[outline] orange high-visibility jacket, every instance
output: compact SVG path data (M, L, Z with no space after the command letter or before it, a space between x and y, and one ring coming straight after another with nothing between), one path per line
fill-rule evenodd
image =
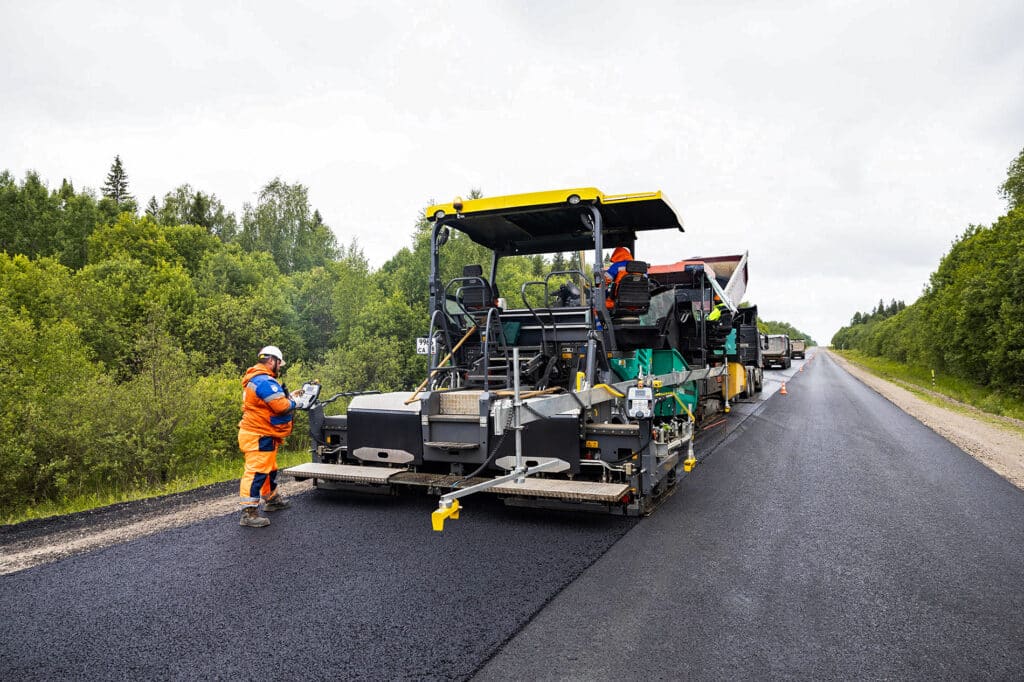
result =
M605 273L606 281L606 307L610 310L614 308L614 299L619 281L624 278L627 273L626 268L627 263L633 260L632 254L628 248L622 247L617 247L613 252L610 259L612 263Z
M242 380L243 388L243 415L239 425L240 430L282 439L292 433L295 403L287 394L284 388L263 364L257 364L247 370Z

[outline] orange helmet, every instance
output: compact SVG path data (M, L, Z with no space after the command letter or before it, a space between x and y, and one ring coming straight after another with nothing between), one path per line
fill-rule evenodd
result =
M610 258L611 262L616 262L629 261L633 260L633 256L628 248L620 246L614 250Z

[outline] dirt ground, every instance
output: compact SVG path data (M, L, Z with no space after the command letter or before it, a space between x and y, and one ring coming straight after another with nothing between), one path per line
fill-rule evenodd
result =
M914 388L950 404L947 408L924 400L902 386L874 375L834 353L829 356L852 375L928 427L974 457L1017 487L1024 490L1024 422L1005 417L994 416L930 391Z
M238 508L237 481L203 487L196 490L163 497L121 504L66 516L30 521L0 528L0 576L88 551L105 547L216 516L230 516L224 523L233 523ZM976 410L977 416L963 413L974 409L958 404L947 409L923 400L901 386L877 377L836 355L830 354L840 365L858 379L930 428L979 460L1018 487L1024 490L1024 423L985 415ZM291 481L282 484L281 493L292 498L312 490L312 483ZM1007 425L996 425L1000 420Z

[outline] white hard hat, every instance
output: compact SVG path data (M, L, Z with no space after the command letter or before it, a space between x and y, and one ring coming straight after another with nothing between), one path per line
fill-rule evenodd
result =
M283 358L283 355L280 349L276 346L271 345L263 348L259 351L258 356L261 359L265 357L270 356L277 358L280 362L282 367L286 364Z

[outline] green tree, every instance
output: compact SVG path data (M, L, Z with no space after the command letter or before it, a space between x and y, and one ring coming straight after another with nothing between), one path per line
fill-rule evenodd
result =
M0 175L0 249L12 253L20 253L32 256L53 254L58 251L56 226L58 209L54 198L38 175L33 171L27 172L20 188L7 171Z
M297 315L301 335L305 342L307 360L321 361L331 346L331 341L337 331L338 323L333 313L332 294L338 282L337 274L331 264L295 274L290 278L295 294L292 304Z
M785 334L794 339L804 339L808 346L816 346L817 342L809 335L801 331L790 324L785 322L768 320L758 320L758 326L760 331L767 334Z
M91 191L75 192L70 182L65 181L57 194L58 208L56 231L56 253L62 263L76 270L86 264L88 253L88 239L101 219L101 215L96 198Z
M72 314L73 302L69 294L72 290L72 272L51 257L31 259L23 254L10 255L0 252L0 299L13 310L22 312L38 325L55 324Z
M31 503L82 492L94 492L101 479L96 464L111 453L102 452L97 436L110 425L104 422L109 407L106 399L112 392L112 384L91 360L90 353L81 340L77 327L67 320L36 325L25 311L15 312L0 300L0 373L5 378L0 384L0 401L5 407L0 413L0 482L4 490L5 502L2 517Z
M279 272L270 254L263 252L246 253L234 244L207 254L195 279L199 300L187 323L183 338L184 349L202 353L205 368L218 367L228 363L238 367L249 366L258 348L271 343L280 346L292 358L306 357L305 343L299 318L294 303L297 298L296 283Z
M388 291L387 280L380 275L375 275L372 279L369 263L357 240L353 239L349 246L343 249L338 260L330 265L336 283L331 297L333 317L336 321L336 332L332 339L333 345L344 345L362 309L377 292Z
M225 247L217 237L211 234L203 226L192 224L166 226L161 228L164 238L170 246L175 254L175 262L179 262L193 275L197 274L202 270L202 266L208 255L221 252Z
M58 190L50 191L36 173L29 171L20 186L9 172L3 170L0 174L0 250L11 254L20 253L33 257L56 256L67 266L77 268L85 264L86 256L86 241L101 217L95 198L89 191L77 193L71 182L65 179Z
M329 227L316 220L316 214L310 209L307 188L300 184L289 184L276 177L260 191L256 205L246 204L243 211L242 228L237 241L248 251L262 250L271 253L280 271L286 274L306 270L319 265L323 265L335 258L338 252L336 240Z
M228 244L223 248L206 254L201 264L196 280L197 288L204 297L219 294L238 296L250 294L265 277L276 279L280 274L270 254L265 252L246 253L236 244Z
M1000 187L1000 196L1007 200L1010 209L1024 207L1024 150L1023 148L1014 161L1012 162L1007 171L1007 178Z
M96 230L88 239L88 261L95 264L108 259L118 257L131 258L139 261L146 265L153 266L159 261L174 261L176 256L174 249L168 241L162 228L148 216L138 218L130 214L121 214L113 224L105 225Z
M98 359L121 380L135 372L133 348L147 318L146 296L152 269L139 261L124 254L116 254L101 261L88 264L73 275L72 289L68 293L74 303L67 314L81 331L82 338Z
M309 358L321 361L332 346L345 345L363 307L369 301L379 296L380 276L371 277L368 261L357 241L353 241L348 247L341 247L338 260L308 271L296 273L290 277L295 289L294 307L298 317Z
M136 208L135 200L129 192L128 177L118 154L113 163L102 188L102 193L104 197L112 201L120 212L135 212Z
M230 241L236 237L238 229L234 214L228 211L215 194L206 194L192 188L189 184L184 184L165 194L162 204L156 213L156 220L163 225L200 225L224 242Z

